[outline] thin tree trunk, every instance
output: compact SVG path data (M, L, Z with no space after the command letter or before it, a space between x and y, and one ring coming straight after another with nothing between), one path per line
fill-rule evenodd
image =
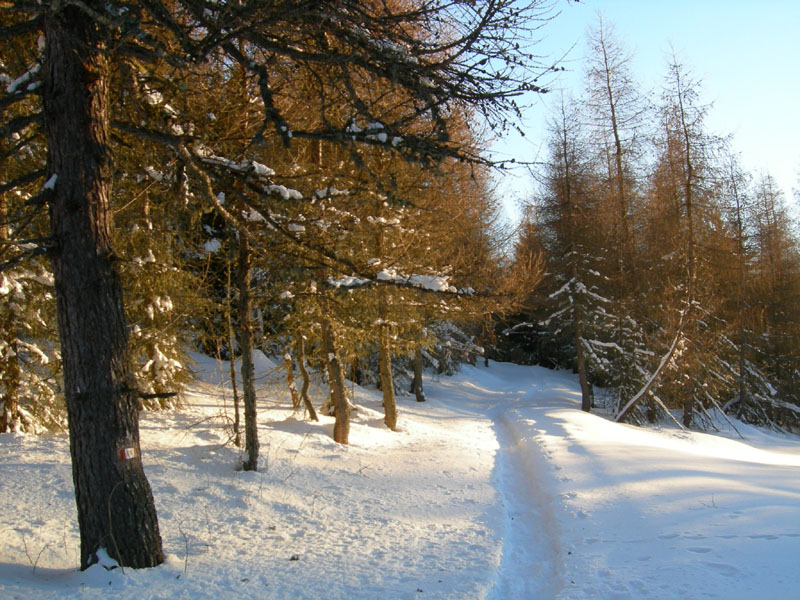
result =
M573 201L572 186L572 171L570 167L570 152L568 136L568 130L566 122L562 121L561 151L563 158L564 180L564 209L569 225L569 244L570 268L572 280L576 282L580 280L578 267L575 234L576 228L574 222L576 213ZM586 363L583 344L583 312L580 304L576 304L573 299L572 310L574 321L574 342L576 353L576 362L582 394L582 411L590 412L592 404L591 386L588 380ZM562 112L563 118L567 116ZM575 297L570 292L571 297Z
M693 187L695 178L692 157L693 146L683 102L683 91L680 76L676 75L677 94L681 126L684 144L684 162L685 170L684 189L686 212L686 217L688 228L687 268L688 288L687 293L689 307L694 304L694 289L696 274L694 213L694 202ZM693 388L686 397L683 404L683 425L688 428L692 425L695 401ZM689 324L692 330L696 329L695 322Z
M164 561L153 496L142 466L138 421L138 395L129 360L127 326L120 283L111 246L111 214L109 209L112 175L109 152L109 60L106 52L104 32L78 8L65 3L45 13L46 51L43 88L44 124L48 145L47 178L54 191L50 199L50 218L54 249L52 257L63 368L64 390L68 414L73 477L81 542L80 563L83 570L97 561L97 552L103 548L121 565L135 568L152 567ZM103 12L103 2L86 1L96 11Z
M393 431L396 430L397 422L397 414L396 403L392 373L391 356L388 325L384 323L380 324L379 343L379 367L383 401L385 415L384 422L389 429Z
M300 397L296 388L293 366L293 360L288 347L285 349L284 360L284 366L286 371L287 385L291 396L293 408L296 412L301 407Z
M412 391L415 395L417 402L423 402L426 400L423 388L423 364L422 347L418 345L414 347L413 368L413 372Z
M397 413L391 362L390 335L388 319L388 310L386 290L382 288L378 290L379 296L379 315L380 319L379 332L379 368L381 388L385 415L384 421L387 427L392 431L396 430L397 420Z
M330 322L326 317L321 320L323 349L326 354L326 361L335 417L333 438L337 443L348 444L350 423L349 417L350 409L347 400L343 372L337 353L334 334Z
M746 365L746 357L747 335L745 323L745 317L747 306L745 287L747 264L744 229L742 214L742 200L740 196L736 172L731 165L731 180L735 204L735 218L737 250L737 288L739 313L738 318L738 340L739 344L738 353L738 381L739 411L743 410L747 402Z
M241 447L240 404L235 364L235 334L233 324L232 313L233 307L231 293L231 261L229 257L227 261L226 312L228 342L229 354L229 365L233 399L234 411L234 421L233 425L234 437L234 442L237 447Z
M683 412L682 423L686 428L690 428L692 424L693 420L695 400L692 392L690 392L688 396L684 399L683 404Z
M622 422L630 413L640 401L648 395L651 389L658 379L666 366L669 364L673 357L680 341L683 336L684 323L687 317L687 313L691 310L691 305L681 314L676 333L668 352L663 356L661 361L655 371L644 385L630 401L623 407L615 418L615 422Z
M583 346L584 342L582 334L581 320L576 314L575 333L575 337L574 341L576 348L576 358L580 384L582 395L582 400L581 407L583 411L590 412L592 407L592 390L591 385L588 380L586 364Z
M302 335L297 337L296 346L296 351L298 359L298 367L300 371L302 380L302 385L300 395L305 408L311 418L314 422L319 420L315 409L308 395L308 391L310 384L310 377L305 364L305 341Z
M252 360L253 333L251 323L250 283L251 277L251 255L247 236L240 233L239 238L238 272L239 302L239 344L242 357L241 371L243 391L245 427L245 457L242 467L244 471L257 471L258 466L259 442L258 438L256 400L254 377L254 368Z

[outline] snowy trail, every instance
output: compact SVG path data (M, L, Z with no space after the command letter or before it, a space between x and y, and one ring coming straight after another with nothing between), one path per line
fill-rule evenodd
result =
M467 368L464 374L431 386L431 397L446 399L443 404L451 410L471 410L477 420L489 419L498 442L493 479L502 501L503 518L502 551L495 583L486 600L515 600L556 598L564 586L563 550L557 513L565 509L554 494L558 469L548 462L548 453L534 435L520 427L516 412L521 408L531 408L553 400L552 380L543 383L540 371L532 371L522 378L517 367L494 363L490 368ZM575 400L571 398L573 383L569 377L556 376L567 402Z
M356 404L349 447L331 440L332 418L313 424L293 414L283 379L268 383L275 364L262 356L260 362L259 415L262 450L259 473L235 471L240 451L229 443L230 394L225 381L226 368L204 358L205 380L192 384L185 410L143 414L141 429L145 467L154 492L167 558L162 567L141 571L92 569L76 572L78 538L66 435L0 437L0 597L18 600L115 597L120 600L191 598L346 600L558 600L703 598L797 600L800 574L795 564L800 550L800 440L737 424L746 440L664 428L634 428L579 411L578 383L571 374L505 364L465 368L456 376L426 380L429 402L417 404L411 396L400 396L400 430L392 433L383 426L379 391L352 386Z
M563 586L562 579L563 564L560 537L553 507L554 500L540 484L545 469L544 456L532 451L531 445L522 442L513 422L509 420L505 410L499 409L493 415L500 448L497 457L497 482L502 494L505 513L505 522L501 561L496 584L488 598L492 600L535 598L554 598Z

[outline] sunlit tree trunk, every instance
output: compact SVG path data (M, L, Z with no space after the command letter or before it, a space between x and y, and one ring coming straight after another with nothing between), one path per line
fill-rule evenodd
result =
M237 447L241 447L240 401L235 363L235 331L233 325L232 313L233 309L231 277L231 260L229 256L226 260L226 272L227 276L226 289L226 306L225 310L226 314L229 357L229 372L232 389L234 412L233 433L234 431L234 442Z
M326 363L335 417L333 438L337 443L348 444L349 440L350 418L350 408L347 401L343 371L339 360L332 326L328 318L321 319L323 349L326 354Z
M253 340L251 317L250 285L251 281L251 254L247 237L242 231L239 236L239 247L237 271L239 292L239 326L238 330L241 355L241 372L243 392L245 428L245 456L242 467L246 471L256 471L258 467L259 444L257 422L256 396L254 378L254 368L252 360Z
M423 364L422 347L418 345L414 347L413 366L413 372L412 391L415 395L417 402L424 402L426 399L423 388Z
M315 409L309 397L308 392L310 385L310 377L305 364L305 341L302 335L298 335L295 346L298 362L298 367L301 373L302 385L300 395L303 404L311 419L315 422L319 420Z
M390 338L390 325L388 321L386 290L382 288L379 291L379 316L380 320L379 331L379 367L381 388L385 415L384 422L390 430L395 430L397 423L397 415L396 402L392 372Z

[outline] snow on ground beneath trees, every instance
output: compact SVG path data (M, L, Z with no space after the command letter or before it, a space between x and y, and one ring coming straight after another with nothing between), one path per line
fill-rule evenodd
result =
M426 379L427 403L416 403L411 396L399 397L401 431L391 433L383 426L379 392L352 386L358 410L354 413L349 447L331 441L332 418L313 424L292 413L281 371L261 354L255 362L259 378L260 472L235 471L241 452L228 442L231 401L226 366L198 356L199 381L190 387L183 411L144 414L140 425L146 471L153 488L167 560L160 568L138 571L94 567L78 573L78 537L66 436L0 435L0 597L7 598L214 598L487 598L493 600L543 598L794 598L800 588L800 574L794 565L800 544L800 440L736 424L745 440L732 433L715 435L622 425L579 411L579 387L572 375L493 362L490 367L465 367L458 376Z

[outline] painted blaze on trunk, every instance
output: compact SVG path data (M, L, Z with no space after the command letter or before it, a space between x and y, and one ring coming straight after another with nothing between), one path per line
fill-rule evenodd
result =
M49 202L53 244L52 261L54 273L74 483L81 542L81 569L97 562L96 551L103 548L122 565L137 568L155 566L163 561L161 541L151 490L142 468L138 422L138 394L129 363L127 330L121 287L115 268L110 241L111 226L109 208L111 185L108 121L109 100L108 77L109 60L103 31L76 7L66 6L46 13L45 26L46 50L43 89L44 120L48 144L47 178L55 190ZM97 10L102 10L102 3L88 2Z

